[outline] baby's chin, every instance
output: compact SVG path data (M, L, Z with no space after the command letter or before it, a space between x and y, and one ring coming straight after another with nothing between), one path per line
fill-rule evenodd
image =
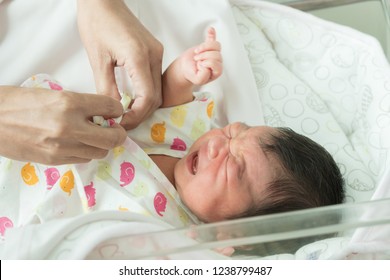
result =
M209 213L203 213L205 214L200 213L199 214L195 214L198 218L201 221L205 223L221 222L222 221L227 220L225 219L220 217L210 216Z

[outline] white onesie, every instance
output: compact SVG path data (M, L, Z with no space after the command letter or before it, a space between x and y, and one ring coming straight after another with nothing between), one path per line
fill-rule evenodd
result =
M191 102L182 105L166 108L159 109L148 119L135 129L128 132L128 136L132 139L149 155L156 154L161 154L170 156L180 158L187 154L188 150L195 140L211 129L211 119L213 112L214 103L207 93L197 93L195 99Z

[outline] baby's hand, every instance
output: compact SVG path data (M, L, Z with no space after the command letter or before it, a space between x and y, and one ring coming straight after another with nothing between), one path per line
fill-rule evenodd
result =
M210 27L208 30L206 40L201 44L186 51L182 56L182 64L183 74L186 79L195 85L203 85L216 79L222 74L222 64L221 47L220 43L216 39L216 33L214 28Z

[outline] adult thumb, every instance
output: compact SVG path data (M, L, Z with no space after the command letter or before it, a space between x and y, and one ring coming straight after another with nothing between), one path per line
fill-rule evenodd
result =
M105 65L101 65L98 67L94 67L93 71L94 75L96 89L98 94L109 96L118 100L120 100L121 97L119 93L115 77L114 67L115 66L111 64L107 64Z

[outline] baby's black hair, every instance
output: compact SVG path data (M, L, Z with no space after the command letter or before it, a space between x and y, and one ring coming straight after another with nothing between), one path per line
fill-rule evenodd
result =
M278 132L267 137L267 141L261 140L260 145L264 152L275 158L279 164L280 168L275 179L267 186L261 197L257 199L257 204L241 217L263 215L330 205L343 203L345 197L344 190L344 180L340 171L334 159L326 149L314 141L307 137L297 133L289 128L281 127L276 128Z
M291 128L277 128L278 132L265 139L260 139L260 146L266 154L275 158L279 165L275 173L277 176L265 189L265 190L257 200L256 204L246 212L238 216L230 218L239 218L270 214L279 213L296 210L300 210L343 203L345 198L344 187L344 180L340 171L334 159L326 149L311 139L295 132ZM282 253L293 253L304 245L315 241L335 236L332 234L326 234L297 239L285 240L277 242L254 244L249 252L241 252L245 254L250 253L258 256ZM322 224L333 223L338 223L341 218L339 214L317 221L317 226ZM263 229L251 229L258 231L260 235ZM240 254L240 249L236 252Z

